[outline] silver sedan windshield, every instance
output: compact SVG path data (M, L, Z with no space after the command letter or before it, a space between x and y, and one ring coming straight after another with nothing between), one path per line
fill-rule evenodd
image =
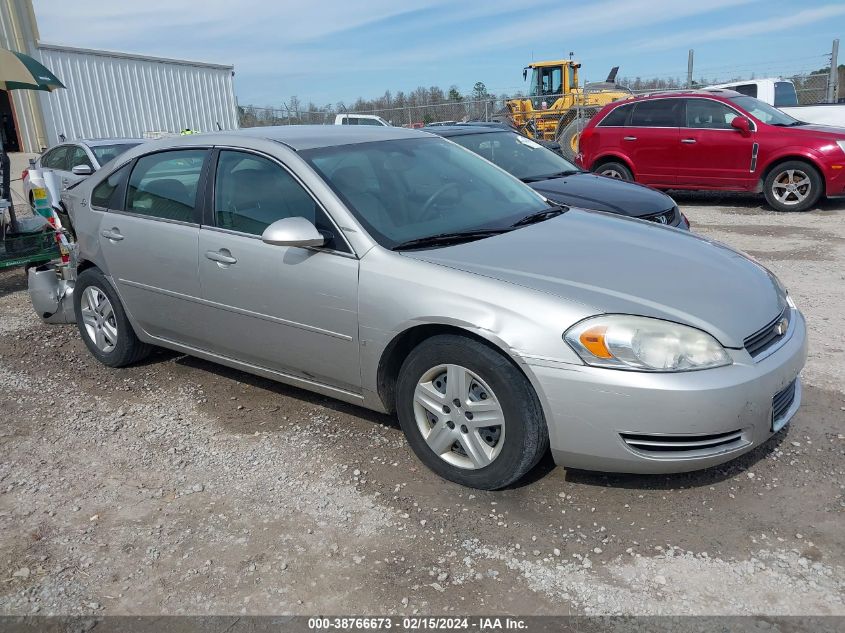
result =
M376 241L388 248L410 241L435 235L472 231L505 229L525 216L548 209L546 201L529 188L465 149L439 138L415 138L338 146L300 152L343 200Z

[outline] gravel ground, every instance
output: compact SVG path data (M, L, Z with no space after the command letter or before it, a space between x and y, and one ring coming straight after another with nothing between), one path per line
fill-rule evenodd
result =
M676 197L697 231L750 253L780 275L807 317L812 338L803 406L791 424L768 444L730 464L698 473L668 476L621 476L563 470L546 462L521 486L498 493L471 491L441 480L418 464L393 419L192 358L162 351L141 365L114 371L95 363L72 326L43 326L30 311L21 270L0 274L0 614L420 613L621 614L845 614L845 532L842 528L845 499L845 203L831 202L808 214L790 215L765 211L755 197L680 194Z

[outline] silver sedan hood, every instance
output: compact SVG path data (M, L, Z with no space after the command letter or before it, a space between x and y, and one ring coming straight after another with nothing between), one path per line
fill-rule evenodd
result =
M778 283L768 271L743 255L723 245L677 230L617 216L574 209L558 217L490 238L443 248L402 252L405 256L512 283L590 306L598 313L620 313L650 316L688 324L711 333L726 347L741 348L744 339L775 319L784 307L786 298Z

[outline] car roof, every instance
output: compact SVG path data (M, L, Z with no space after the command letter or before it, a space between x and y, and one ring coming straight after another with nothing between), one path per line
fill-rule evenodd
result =
M419 130L388 126L349 126L327 125L297 125L295 126L274 126L247 128L234 131L219 132L191 136L205 138L219 136L231 137L232 135L262 138L280 142L298 151L302 150L379 141L426 137L430 135Z
M676 97L684 97L688 98L695 97L714 97L727 99L738 96L743 96L738 92L733 90L716 88L710 89L671 90L661 91L657 91L638 96L633 99L627 99L616 103L623 103L629 101L636 101L655 98Z
M80 139L73 141L67 141L67 143L81 143L93 147L108 145L133 144L143 143L149 139L137 138L101 138L99 139Z
M511 132L516 133L515 130L491 126L487 127L467 125L445 125L443 126L436 126L429 128L422 128L425 130L443 137L447 137L504 132Z

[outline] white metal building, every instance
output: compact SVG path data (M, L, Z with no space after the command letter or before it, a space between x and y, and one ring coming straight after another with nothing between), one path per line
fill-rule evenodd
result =
M148 132L164 131L177 132L186 128L203 131L237 128L237 118L232 77L234 67L93 50L79 49L38 43L38 59L62 81L68 89L39 94L49 144L57 143L60 133L67 138L141 137Z
M37 91L0 91L0 111L7 151L39 152L41 148L57 143L62 135L68 140L76 138L139 137L152 133L177 132L186 128L201 131L238 128L232 66L145 56L109 51L74 48L40 42L31 0L0 0L0 46L26 53L38 59L58 77L68 89L50 93Z

